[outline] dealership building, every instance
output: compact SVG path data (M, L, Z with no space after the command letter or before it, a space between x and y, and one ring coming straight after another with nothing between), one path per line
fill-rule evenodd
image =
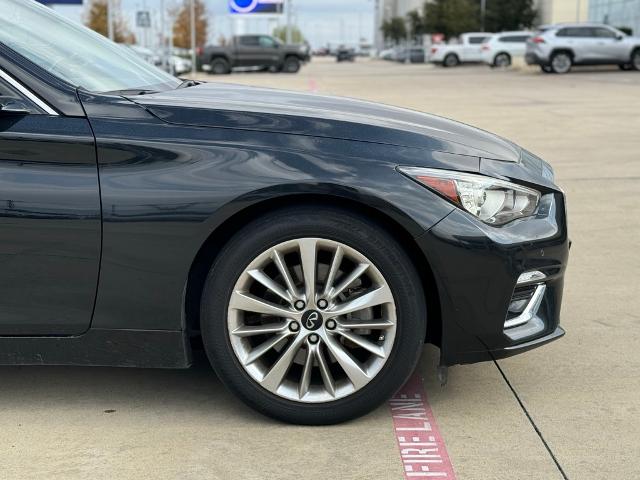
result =
M640 36L640 0L590 0L589 7L589 20L594 21L603 22L615 27L623 27L630 28L635 36Z

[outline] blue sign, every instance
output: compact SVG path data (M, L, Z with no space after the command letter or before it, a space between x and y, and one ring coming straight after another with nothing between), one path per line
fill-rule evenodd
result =
M233 14L281 14L283 11L284 0L229 0L229 11Z
M81 5L83 4L83 0L36 0L39 2L46 5L66 4L67 5Z

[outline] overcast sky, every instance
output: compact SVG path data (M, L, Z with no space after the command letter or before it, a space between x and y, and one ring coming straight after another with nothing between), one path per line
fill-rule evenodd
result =
M357 44L362 37L368 42L372 41L374 30L373 0L292 0L294 8L294 20L314 47L325 45L330 42L334 43ZM210 20L210 40L215 41L220 35L229 36L234 30L238 33L270 33L275 25L285 23L285 17L279 20L260 18L256 16L233 20L228 13L227 0L206 0ZM147 8L154 16L154 23L159 24L159 8L162 0L121 0L123 10L131 28L135 26L135 12ZM59 12L77 21L83 21L83 8L79 7L61 5L54 8ZM164 0L167 7L179 5L181 0ZM144 43L145 36L142 30L134 30L141 43ZM152 44L154 35L148 33L145 40Z

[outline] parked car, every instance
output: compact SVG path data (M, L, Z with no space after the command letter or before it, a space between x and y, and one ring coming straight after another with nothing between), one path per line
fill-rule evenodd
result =
M391 48L385 49L379 52L379 55L378 55L380 59L390 61L394 60L397 55L398 48L397 50L396 46Z
M405 47L399 50L399 51L395 57L394 60L401 63L420 63L424 63L426 59L425 48L417 46L412 47Z
M356 53L354 49L345 47L339 47L335 54L337 63L344 62L354 62L356 58Z
M241 35L232 37L230 44L226 46L207 46L200 53L198 60L201 70L216 74L229 74L234 68L241 67L267 68L288 73L295 73L299 71L303 63L310 61L310 47L306 45L285 45L279 39L266 35Z
M167 66L166 71L171 72L177 76L179 76L189 72L192 70L192 61L177 55L168 55L167 60ZM137 45L124 45L146 61L161 68L163 67L162 55L158 54L147 48Z
M484 63L494 67L510 67L514 58L523 58L525 53L527 40L532 36L532 33L527 31L514 31L512 32L503 32L492 36L485 42L481 45L482 57Z
M492 34L484 32L482 33L465 33L460 36L460 43L456 44L438 44L432 45L430 53L429 61L433 63L447 67L453 67L465 63L478 63L482 61L482 55L481 46Z
M586 24L582 23L575 24L562 24L545 27L527 42L525 58L527 63L531 65L539 65L545 73L568 73L574 65L597 65L610 64L619 65L621 69L631 69L640 70L640 37L629 36L617 29L607 25L595 23Z
M381 405L408 380L427 341L439 346L441 367L512 356L562 337L559 316L569 246L564 195L546 162L503 138L463 124L419 112L357 100L236 85L181 81L33 0L0 0L0 179L0 250L6 263L0 272L0 363L185 368L192 364L192 350L201 344L220 379L241 399L261 412L287 422L326 425L359 416ZM34 43L32 32L47 32L46 39Z

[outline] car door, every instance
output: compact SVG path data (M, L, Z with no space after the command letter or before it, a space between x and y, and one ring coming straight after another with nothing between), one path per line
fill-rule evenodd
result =
M624 61L628 56L628 52L620 38L618 37L618 33L608 28L602 27L594 27L593 30L596 38L595 47L599 60L603 63L614 63Z
M507 50L511 55L513 57L521 57L524 55L526 48L526 43L530 36L531 35L522 34L518 35L512 35L505 37L500 40L507 43Z
M0 69L0 336L71 335L83 333L90 325L97 287L101 242L101 214L94 138L86 119L67 117L58 114L44 102Z
M280 64L280 46L273 38L269 36L264 35L259 37L259 44L261 48L261 53L260 55L263 60L263 65L268 66L275 66Z
M489 38L486 36L481 36L471 35L467 37L467 43L463 47L464 57L464 61L469 62L480 62L482 59L482 43Z
M569 39L570 43L573 47L576 61L580 63L598 63L599 59L599 53L596 45L597 41L593 27L573 27L566 30L570 30Z
M261 48L259 42L259 36L255 35L243 35L245 36L238 37L236 46L237 62L237 66L248 67L261 65Z

